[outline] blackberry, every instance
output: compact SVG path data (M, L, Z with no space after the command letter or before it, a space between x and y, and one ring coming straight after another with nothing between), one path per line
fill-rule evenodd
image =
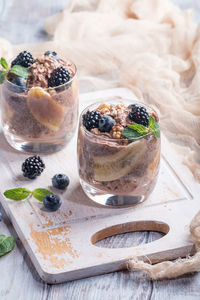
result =
M54 69L51 74L49 80L48 78L48 83L49 87L54 87L59 86L63 84L64 84L69 81L71 76L70 77L70 73L66 68L62 67L57 67L59 68Z
M58 189L64 189L69 185L70 181L68 176L64 174L56 174L52 179L52 183L53 187L57 188Z
M33 179L40 175L43 171L45 167L45 165L40 157L41 156L32 156L34 157L30 157L25 160L22 165L22 169L24 177L28 177L29 179Z
M128 108L132 108L132 110L129 114L129 119L138 124L145 125L143 126L148 127L149 121L149 116L148 112L147 112L145 107L137 105L138 104L135 104Z
M34 62L34 59L31 53L26 51L24 51L20 53L19 54L12 62L11 65L12 68L14 65L20 65L26 68L30 67Z
M93 111L86 111L88 112L83 115L83 124L86 128L86 129L90 131L90 130L94 128L98 128L99 126L99 121L101 118L101 116L99 112Z

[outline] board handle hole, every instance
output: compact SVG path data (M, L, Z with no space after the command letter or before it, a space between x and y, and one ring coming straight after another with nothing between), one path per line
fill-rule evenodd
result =
M131 222L115 225L104 229L97 232L91 237L91 243L98 247L109 248L122 248L135 247L141 244L148 243L161 238L168 233L170 229L168 224L162 222L156 221L138 221L134 222Z

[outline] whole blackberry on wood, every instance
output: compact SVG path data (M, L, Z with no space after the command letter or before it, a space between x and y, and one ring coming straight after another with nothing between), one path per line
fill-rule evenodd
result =
M34 62L34 59L31 53L27 51L24 51L20 53L19 54L12 62L11 65L12 68L14 65L20 65L26 68L30 67Z
M149 121L149 116L148 112L147 112L145 107L141 106L140 106L136 104L137 105L133 105L130 107L132 110L129 114L129 119L138 124L145 125L143 126L148 127Z
M40 175L43 171L45 167L45 165L40 157L41 156L34 156L26 159L24 163L23 161L22 168L23 174L24 176L30 178L28 179L33 179Z
M48 78L48 83L49 87L54 87L59 86L66 83L70 80L70 73L66 68L62 67L57 67L59 68L54 69L51 74L49 80Z
M88 112L83 115L83 124L86 128L86 129L90 131L90 130L94 128L98 128L99 126L99 121L101 117L100 113L95 111L86 111Z

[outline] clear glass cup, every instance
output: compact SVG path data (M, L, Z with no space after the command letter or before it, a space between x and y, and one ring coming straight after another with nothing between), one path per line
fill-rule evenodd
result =
M7 80L1 85L1 118L3 131L7 141L14 148L23 152L38 153L47 153L57 151L63 148L73 135L75 131L78 119L78 110L79 106L78 95L78 80L76 74L76 66L72 63L71 67L74 71L74 75L69 82L58 87L43 89L39 87L34 87L30 89L25 89L22 87L16 85Z
M101 135L97 135L89 131L84 127L82 122L83 116L88 110L91 111L97 108L100 104L107 103L115 105L121 103L126 105L133 104L133 100L124 100L113 99L113 101L102 101L87 107L80 116L77 148L78 156L78 167L81 186L88 197L99 204L115 207L131 206L144 201L152 191L156 183L159 170L160 158L160 138L156 139L151 132L142 137L133 139L112 139ZM147 111L154 114L159 122L157 113L147 106L142 103L136 102L140 105L146 107Z

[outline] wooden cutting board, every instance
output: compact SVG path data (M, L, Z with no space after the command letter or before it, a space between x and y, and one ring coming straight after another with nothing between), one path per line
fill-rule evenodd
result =
M24 178L21 172L21 165L27 155L16 151L9 146L0 131L0 162L1 174L0 189L1 193L0 200L41 278L48 283L57 283L106 273L126 268L126 261L134 255L146 261L155 262L187 255L192 252L193 246L189 236L189 223L199 209L198 197L200 190L200 185L196 183L188 169L179 163L179 159L164 136L162 136L162 156L159 177L156 187L147 201L134 207L124 208L111 208L98 205L92 202L82 191L79 182L76 159L76 135L67 147L58 153L42 156L46 166L44 173L35 180L31 181ZM7 189L18 187L25 187L31 190L35 188L51 188L51 179L55 173L66 173L70 178L70 185L67 190L61 193L63 204L59 211L51 213L42 210L42 204L32 198L19 202L6 199L2 194ZM110 249L95 246L96 242L106 237L121 233L142 230L153 230L165 233L164 237L151 243L135 247ZM88 104L104 98L110 98L114 96L136 99L130 90L120 88L90 93L80 95L80 111Z

